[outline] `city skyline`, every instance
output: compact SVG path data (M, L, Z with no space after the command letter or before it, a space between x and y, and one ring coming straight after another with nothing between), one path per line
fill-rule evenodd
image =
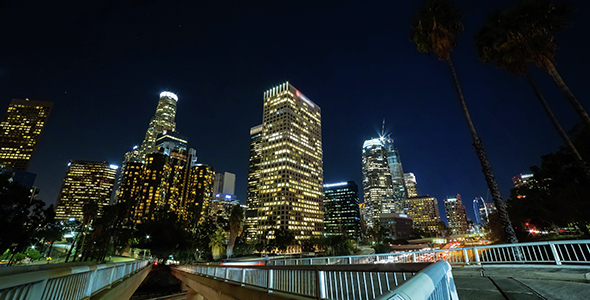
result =
M13 31L4 33L10 47L0 50L0 103L4 110L13 97L53 101L54 107L28 171L37 174L36 186L41 189L40 198L54 205L69 160L99 160L121 165L123 154L141 143L160 92L170 90L179 96L176 126L196 150L200 161L215 167L216 172L236 173L236 194L243 203L246 199L249 137L248 130L261 119L261 92L288 79L323 108L324 182L361 181L360 149L363 141L378 134L383 117L387 119L386 131L390 133L403 159L404 169L416 174L420 196L428 194L439 199L459 193L466 203L479 196L486 198L487 188L471 145L446 69L434 59L417 52L408 39L408 23L418 4L349 3L312 4L294 7L283 4L268 7L238 8L228 11L211 4L203 9L186 9L186 14L175 4L153 3L135 6L87 8L71 7L59 12L57 8L39 6L38 11L29 11L15 3L6 6L1 15L6 29L25 11L29 21ZM512 177L528 171L528 167L540 163L540 156L556 150L561 144L526 83L491 66L484 66L477 59L471 38L494 10L507 8L513 1L481 4L458 0L457 7L463 11L466 31L460 35L455 62L475 124L487 149L504 198L508 197ZM590 23L584 18L590 10L590 3L576 3L579 9L572 17L573 26L556 35L560 48L557 53L558 70L588 111L590 94L581 76L590 63L582 51L585 47L576 38ZM534 70L533 74L566 130L579 121L547 74ZM288 10L305 18L305 24L293 25L281 22L280 12ZM177 13L176 20L159 21L150 26L151 17L159 14ZM29 39L38 38L43 48L27 47ZM295 43L294 49L281 49L280 43ZM127 13L139 25L123 22ZM54 25L44 15L64 20ZM225 12L228 19L214 20ZM123 29L110 35L113 27ZM276 37L278 42L269 42L268 37ZM36 34L41 24L49 24ZM384 12L395 11L393 18Z

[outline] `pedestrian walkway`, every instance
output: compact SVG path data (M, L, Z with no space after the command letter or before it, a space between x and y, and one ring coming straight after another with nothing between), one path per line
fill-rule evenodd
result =
M542 266L485 266L483 270L481 267L453 267L453 274L460 300L501 300L505 299L524 300L549 299L585 300L590 299L590 268L571 267L563 266L558 267Z

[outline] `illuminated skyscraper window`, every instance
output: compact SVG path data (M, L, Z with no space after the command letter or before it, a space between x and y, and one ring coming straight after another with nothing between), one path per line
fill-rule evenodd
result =
M84 209L87 204L86 210L92 209L96 209L96 215L101 217L104 206L109 206L118 166L109 164L105 162L83 161L73 161L69 164L58 199L55 218L59 220L66 220L70 218L74 218L80 220L84 217Z
M249 190L247 220L251 227L250 238L259 239L274 239L276 229L285 229L291 231L297 239L305 239L323 234L323 159L321 129L321 109L297 89L287 82L273 88L264 93L263 123L259 142L251 150L251 170L249 174L249 188L253 180L258 180L258 186L255 195ZM259 159L258 168L252 165ZM251 131L251 139L255 139Z
M41 101L13 99L10 104L6 113L0 124L0 165L10 169L27 171L31 158L50 112L52 107L53 103L48 101Z

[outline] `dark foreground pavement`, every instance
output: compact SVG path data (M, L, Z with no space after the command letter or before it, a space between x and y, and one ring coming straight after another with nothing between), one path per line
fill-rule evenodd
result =
M479 267L454 267L452 272L455 280L460 300L516 299L514 300L545 299L584 300L590 299L590 266L586 268L562 266L555 266L521 267L513 265L509 266L485 266L483 270Z

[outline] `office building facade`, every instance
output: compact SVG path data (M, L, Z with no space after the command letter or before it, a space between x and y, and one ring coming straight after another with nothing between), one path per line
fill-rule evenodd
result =
M291 231L297 240L308 239L313 236L320 236L324 229L323 218L323 159L321 129L321 109L292 85L287 82L264 92L263 123L259 144L260 162L257 170L259 185L253 198L249 190L247 222L250 226L251 239L265 240L274 239L276 230L283 229ZM251 161L257 158L250 156Z
M447 197L444 203L445 209L448 225L448 231L450 235L454 235L467 234L469 229L467 219L465 206L462 203L461 197L458 193L455 197Z
M406 188L407 193L407 197L410 198L418 197L417 182L416 178L414 174L414 173L409 172L411 173L404 173L404 180Z
M385 148L381 139L371 139L363 142L362 157L362 168L363 182L364 202L369 211L369 215L366 220L368 226L373 228L374 221L378 220L380 214L387 213L393 213L396 209L396 203L394 197L394 193L390 170L387 158L387 153Z
M84 209L86 205L95 206L96 210L96 216L100 217L105 206L109 206L118 167L105 162L83 161L70 161L57 202L56 213L55 219L60 220L67 220L71 218L82 220L84 216Z
M396 146L395 148L394 142L390 135L389 135L381 139L384 148L391 176L394 203L396 212L400 212L402 207L403 202L408 196L407 191L405 185L405 180L400 155Z
M413 228L417 229L430 236L436 236L438 231L438 223L440 220L440 216L437 199L434 197L425 196L421 197L408 198L404 202L404 211L413 219Z
M27 171L29 164L45 125L47 119L53 106L53 102L24 99L13 99L10 103L6 113L0 124L0 165L7 169Z
M361 235L358 186L352 181L328 184L324 184L324 218L325 232L328 236L341 235L347 238L356 240L360 239Z

